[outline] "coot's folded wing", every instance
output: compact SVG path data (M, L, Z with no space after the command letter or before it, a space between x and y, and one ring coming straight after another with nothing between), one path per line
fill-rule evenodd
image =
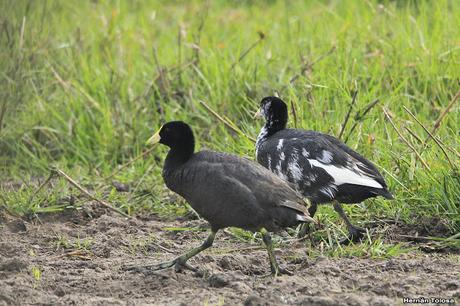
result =
M287 182L281 179L271 172L260 165L248 159L225 153L217 152L203 151L196 154L198 158L210 163L221 165L226 176L230 177L250 190L257 200L258 205L265 208L271 205L276 206L284 206L297 211L303 214L308 213L305 207L305 202L301 195L291 188ZM299 204L286 204L288 202Z

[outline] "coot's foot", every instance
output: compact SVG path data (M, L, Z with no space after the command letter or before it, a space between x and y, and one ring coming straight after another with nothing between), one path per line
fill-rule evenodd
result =
M295 274L291 271L287 269L279 267L277 272L273 273L272 271L272 274L274 277L282 275L287 275L291 276Z
M198 269L190 265L185 261L184 261L179 258L178 258L175 263L174 266L176 272L181 272L185 269L195 272L199 271L198 270Z
M257 276L258 278L275 277L283 275L287 275L291 276L295 274L293 272L289 270L284 268L278 267L278 270L276 271L272 268L270 273L265 274Z
M140 273L147 274L150 272L155 271L166 269L174 266L176 272L180 272L186 269L190 270L197 273L197 269L191 266L185 261L180 257L170 261L162 262L157 264L138 266L124 266L121 268L125 271L128 271Z
M131 271L144 273L148 273L152 271L156 271L166 269L174 266L177 273L185 269L187 269L197 273L199 270L187 264L188 260L202 251L212 246L217 230L212 230L207 239L199 246L194 248L182 255L172 260L156 264L143 266L124 266L123 270L127 271Z
M129 265L122 266L122 270L125 271L127 271L137 273L149 274L151 272L160 270L165 269L173 265L174 264L169 265L166 267L165 267L162 265L167 263L162 263L160 264L147 265L137 266L131 266L133 265L127 266Z
M355 243L361 241L364 237L365 232L366 234L366 229L361 228L357 227L353 227L349 229L349 235L348 237L341 240L340 243L342 245L347 245L351 242Z

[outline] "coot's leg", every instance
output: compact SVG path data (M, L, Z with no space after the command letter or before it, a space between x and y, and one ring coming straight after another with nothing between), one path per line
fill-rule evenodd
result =
M310 217L312 217L313 218L317 210L318 205L317 203L313 203L312 201L310 208L309 206L308 210Z
M297 236L298 238L302 238L311 233L311 227L310 223L304 223L300 225L300 228ZM309 215L313 218L317 210L318 203L311 203L311 205L308 209Z
M354 226L349 220L342 207L340 203L336 201L334 201L333 205L334 209L345 222L349 233L349 237L340 241L341 244L349 244L349 242L356 242L362 239L363 235L366 231L365 229Z
M290 271L279 267L275 256L273 252L273 246L270 234L264 229L261 229L262 238L265 245L267 249L270 262L271 271L272 275L276 277L277 275L286 274L290 275L294 274Z
M122 269L129 271L141 272L145 273L151 271L155 271L169 268L175 266L176 271L180 271L183 267L189 269L193 271L197 271L197 269L187 264L187 261L192 257L196 255L206 249L212 246L214 240L217 232L217 230L212 230L210 234L204 242L199 246L176 258L172 260L156 264L141 266L127 266Z

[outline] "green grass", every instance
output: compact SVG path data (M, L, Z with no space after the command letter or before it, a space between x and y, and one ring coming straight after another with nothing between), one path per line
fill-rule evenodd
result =
M246 135L255 138L262 124L251 119L262 97L276 93L295 107L296 123L291 115L290 125L338 135L349 108L353 91L358 90L358 96L344 134L348 144L375 162L385 177L396 198L393 202L377 199L347 209L355 222L389 217L413 224L427 215L445 219L453 233L460 231L460 174L454 167L459 165L460 135L460 102L455 105L435 132L453 165L432 139L425 147L422 142L428 135L403 108L408 108L429 131L460 88L460 14L460 1L429 1L212 1L169 2L153 1L1 1L0 6L0 167L1 190L0 205L18 215L63 209L58 195L78 192L59 179L30 199L36 188L37 178L47 178L51 164L58 166L97 195L129 213L185 214L184 204L166 190L161 179L161 161L167 151L163 146L118 173L113 179L131 185L131 193L118 193L104 178L146 149L145 140L163 123L170 120L184 120L192 125L200 148L209 148L254 158L254 145L251 140L230 130L201 105L202 100L219 114L235 124ZM410 143L430 168L425 168L412 150L400 138L382 111L387 109L397 129ZM355 115L377 98L379 103L357 122ZM259 39L259 31L266 36L239 61L240 56ZM324 209L322 215L333 220L337 217L330 210ZM20 188L10 188L6 182L25 182Z
M323 243L317 248L313 248L309 250L309 256L312 257L320 255L326 255L330 257L361 257L379 259L388 258L398 256L416 250L416 247L411 247L406 243L385 243L382 239L378 238L374 240L369 236L358 244L351 244L347 246L343 246L339 244L334 240L330 240Z
M78 238L71 240L67 237L63 236L58 236L55 242L56 250L62 249L83 250L89 250L92 244L93 244L93 240L90 238L86 238L82 239Z
M42 272L39 267L33 266L31 269L31 274L34 280L34 287L37 287L39 284L42 277Z

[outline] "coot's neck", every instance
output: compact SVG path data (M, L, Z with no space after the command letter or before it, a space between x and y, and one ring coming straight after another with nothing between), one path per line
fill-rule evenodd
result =
M190 138L180 143L177 143L171 146L169 151L165 160L164 169L165 172L173 171L179 167L190 159L194 152L194 148L195 144L193 138Z
M267 120L264 126L259 133L259 134L256 141L256 156L258 156L260 147L265 141L267 139L272 135L281 130L285 129L286 125L286 120L282 120L276 119L278 120Z
M266 133L266 136L264 137L268 137L276 133L277 132L286 128L287 120L284 118L276 118L272 116L270 117L269 117L263 129L265 129Z

